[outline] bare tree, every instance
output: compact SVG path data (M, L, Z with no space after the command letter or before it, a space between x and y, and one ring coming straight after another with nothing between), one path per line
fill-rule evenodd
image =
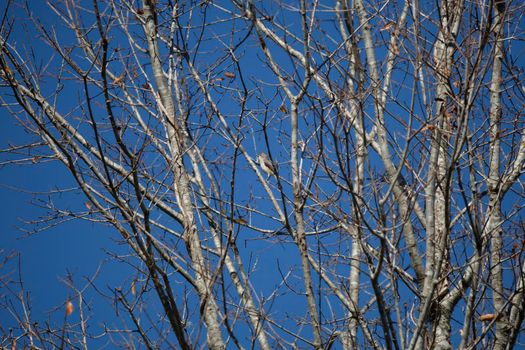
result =
M17 156L4 163L61 163L86 199L86 210L64 210L49 202L47 225L72 218L110 224L130 251L139 277L128 290L114 293L129 315L125 346L153 348L207 348L424 349L512 349L522 340L525 285L523 198L525 163L525 136L523 68L524 6L520 1L484 1L442 0L438 4L415 1L210 1L56 1L49 1L46 19L22 2L10 1L5 8L0 35L1 96L4 113L14 117L33 138L30 143L10 146L4 151ZM21 335L5 335L6 340L45 348L41 330L27 330ZM67 338L57 327L54 338L87 349L90 335L81 321L77 339ZM33 41L20 41L25 20L47 49L35 51ZM163 310L160 321L145 301L154 293ZM259 269L273 272L263 276Z

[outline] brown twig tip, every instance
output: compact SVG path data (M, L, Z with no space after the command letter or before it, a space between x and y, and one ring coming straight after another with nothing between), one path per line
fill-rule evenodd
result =
M124 82L126 74L124 73L122 73L119 77L115 78L113 82L115 85L119 85Z

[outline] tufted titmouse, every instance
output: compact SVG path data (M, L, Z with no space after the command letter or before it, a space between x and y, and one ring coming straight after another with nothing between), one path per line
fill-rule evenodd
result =
M262 170L270 176L276 176L276 169L274 165L271 161L266 153L260 153L257 158L259 164Z

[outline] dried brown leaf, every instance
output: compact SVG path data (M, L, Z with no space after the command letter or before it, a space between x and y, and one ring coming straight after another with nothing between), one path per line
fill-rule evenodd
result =
M427 124L421 128L421 132L430 131L431 131L435 130L436 126L432 124Z
M486 322L491 321L496 318L496 314L490 313L492 314L484 314L479 317L479 320L483 322Z
M72 314L74 310L74 306L72 302L69 299L66 303L66 316L68 316Z
M387 22L386 22L384 26L379 30L381 31L385 31L391 29L393 26L394 28L395 23L393 21L389 21Z

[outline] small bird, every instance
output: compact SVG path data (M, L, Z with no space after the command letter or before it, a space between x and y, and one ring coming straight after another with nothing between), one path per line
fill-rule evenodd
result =
M257 158L259 164L262 170L269 176L276 176L277 172L275 166L271 161L266 153L260 153Z

